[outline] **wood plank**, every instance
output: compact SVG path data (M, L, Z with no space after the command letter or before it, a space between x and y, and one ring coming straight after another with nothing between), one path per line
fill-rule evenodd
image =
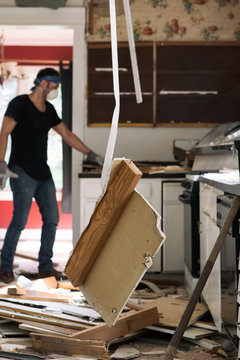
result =
M120 317L114 326L110 327L105 324L96 326L92 328L81 331L73 335L72 337L82 339L102 340L109 341L141 329L153 324L157 324L159 319L158 311L156 307L148 309L135 311L130 311L125 315Z
M0 317L6 319L18 322L23 322L23 320L36 321L40 323L50 324L68 328L78 330L84 329L88 327L88 325L79 323L75 323L73 322L56 319L51 318L42 316L38 316L25 314L20 313L9 310L4 310L0 309Z
M140 170L136 167L134 163L129 160L122 160L116 170L113 178L107 188L105 193L95 209L90 220L89 224L82 234L74 249L72 254L67 263L65 269L65 273L74 286L78 286L83 283L91 268L107 240L119 217L126 205L130 197L142 174Z
M33 325L25 324L21 323L20 325L19 323L19 328L26 331L31 332L47 334L52 335L65 336L65 334L61 332L63 331L58 331L50 329L47 327L41 327ZM64 328L59 328L62 329Z
M61 295L44 293L42 292L37 292L30 290L26 293L30 295L26 295L22 294L13 295L11 294L10 298L15 299L29 300L38 301L36 300L43 301L55 302L64 303L69 303L72 299L72 297L65 297L65 294L63 298ZM5 294L0 294L0 299L9 299L9 295Z
M163 243L165 238L160 229L160 217L156 212L144 199L138 192L134 191L129 199L128 203L111 233L108 240L95 262L86 279L80 288L90 306L100 314L108 326L112 326L116 321L125 305L142 277L151 265L152 259Z
M206 329L218 331L218 330L214 322L198 321L197 321L193 323L193 326Z
M143 308L143 307L129 301L126 303L126 306L131 309L138 310L142 310Z
M87 305L81 301L80 304L77 300L76 303L70 304L61 303L57 302L51 302L43 300L27 300L25 299L8 297L6 304L10 304L11 309L15 310L14 304L25 305L27 310L27 306L31 306L31 310L34 306L36 309L41 308L39 309L46 308L50 308L49 314L56 312L60 314L61 313L64 317L69 315L75 317L72 319L79 321L84 321L84 323L92 325L96 325L97 320L101 322L101 315Z
M200 339L188 339L188 341L201 347L211 350L218 348L221 348L221 343L219 343L210 339L204 338Z
M142 308L147 308L155 306L158 308L159 314L161 314L161 317L159 317L159 324L165 326L173 327L177 327L188 303L188 300L179 299L175 299L168 297L161 297L156 300L142 304ZM197 304L189 322L189 325L193 324L196 321L201 317L208 312L208 308L205 304L197 303Z
M58 281L58 288L70 290L74 290L77 291L75 290L79 291L79 288L78 287L74 287L70 281Z
M32 327L38 328L38 331L34 331L39 333L43 332L39 329L46 331L58 333L58 335L65 336L70 336L77 332L75 331L77 330L69 328L56 325L52 325L47 323L43 323L36 321L31 321L20 319L15 319L13 320L19 323L19 328L26 329L28 332L27 326ZM34 332L32 329L31 332Z
M32 343L33 348L38 352L49 353L67 355L80 355L88 357L91 357L99 359L110 359L110 357L106 345L105 341L95 340L87 340L71 339L63 337L50 335L29 333Z
M23 345L27 347L31 347L31 342L29 337L21 337L17 336L19 337L9 337L1 338L1 345L4 344L16 344Z
M76 316L59 313L52 312L45 309L40 309L35 307L20 305L15 303L0 301L0 314L3 309L9 310L16 313L16 312L29 315L36 316L40 316L46 318L54 319L58 319L60 321L69 321L73 323L80 324L84 324L88 326L89 322L80 318Z

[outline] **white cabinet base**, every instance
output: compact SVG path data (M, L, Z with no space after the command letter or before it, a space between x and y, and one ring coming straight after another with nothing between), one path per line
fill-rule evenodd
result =
M163 194L162 198L163 206L163 231L166 235L166 239L163 248L163 268L164 272L184 272L184 204L178 200L178 196L182 193L182 189L181 184L182 180L175 180L169 181L164 180L162 185L163 189Z
M166 221L163 222L167 237L166 241L155 256L151 268L147 271L156 272L166 271L175 272L183 271L183 204L178 201L178 196L181 192L181 188L180 184L183 179L175 181L170 180L164 184L164 198L165 200L163 209ZM88 224L96 203L99 199L102 193L101 188L101 182L100 178L79 178L80 194L80 213L79 217L80 223L80 235ZM146 199L161 216L162 200L162 182L164 182L168 179L156 178L141 178L136 188ZM162 250L164 253L164 266L162 263Z

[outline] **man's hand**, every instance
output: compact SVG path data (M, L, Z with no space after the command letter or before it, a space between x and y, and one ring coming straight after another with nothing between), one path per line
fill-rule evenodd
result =
M5 161L0 161L0 189L3 190L5 186L6 182L9 177L16 178L18 178L18 175L11 171L9 169Z
M90 150L89 154L87 156L86 161L89 162L96 163L98 165L102 166L104 162L104 158L101 155L97 154L91 150Z

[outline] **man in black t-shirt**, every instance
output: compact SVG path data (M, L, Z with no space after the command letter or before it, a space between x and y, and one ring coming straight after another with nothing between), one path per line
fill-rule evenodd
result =
M40 70L35 81L33 91L28 95L21 95L14 98L9 104L4 117L0 137L0 188L3 188L8 177L10 177L10 184L13 195L13 203L14 209L12 219L6 234L1 252L0 275L0 281L8 283L14 280L13 267L13 261L17 245L21 232L25 228L33 199L35 198L41 214L43 223L40 248L38 257L39 263L39 277L55 276L57 279L61 278L61 273L54 269L52 264L53 246L59 218L55 187L50 170L47 164L47 146L48 132L52 128L59 134L68 145L86 155L88 161L94 161L102 166L103 158L92 151L74 134L68 129L58 116L54 107L46 100L55 97L57 89L61 80L58 72L50 67ZM9 165L4 161L8 138L11 134L12 145Z

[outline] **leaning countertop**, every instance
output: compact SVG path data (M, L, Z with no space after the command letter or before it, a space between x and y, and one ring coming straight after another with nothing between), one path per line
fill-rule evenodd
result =
M204 183L219 189L227 193L240 196L240 190L239 171L237 170L223 171L222 173L220 169L220 173L206 173L201 176L199 180Z

